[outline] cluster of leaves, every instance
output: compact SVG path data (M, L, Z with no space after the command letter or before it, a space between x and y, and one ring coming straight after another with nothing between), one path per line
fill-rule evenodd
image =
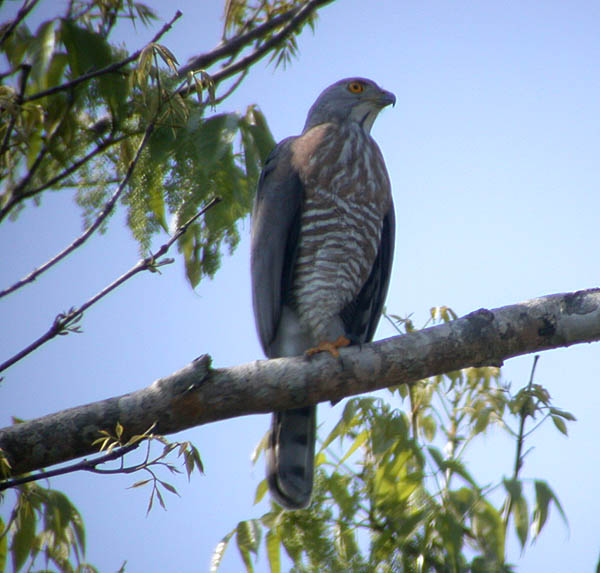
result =
M82 206L88 226L105 211L118 183L127 181L126 189L119 197L128 209L128 223L143 252L147 252L152 236L162 230L168 231L167 214L173 215L177 227L217 194L224 200L209 216L194 223L179 245L184 255L188 277L194 287L203 275L213 275L219 265L219 254L223 244L232 249L239 239L236 223L248 214L260 167L274 143L263 115L253 106L244 113L207 114L218 102L210 75L201 71L199 79L191 73L182 81L199 94L197 98L185 98L175 56L164 46L154 41L131 56L108 41L117 20L129 19L147 24L155 17L150 9L141 3L92 0L68 3L65 14L44 22L34 31L30 30L24 17L1 25L0 50L9 68L1 73L0 103L0 219L16 215L30 197L39 203L44 191L77 188L77 202Z
M0 571L4 571L10 554L14 571L21 571L28 563L28 570L32 569L40 559L44 561L46 570L52 565L62 572L86 573L97 571L95 567L84 561L85 551L85 527L80 513L64 493L45 487L33 482L26 482L13 487L16 499L7 524L0 517ZM135 482L130 488L136 488L149 485L151 489L147 512L153 508L155 498L165 510L163 491L178 495L177 489L158 475L159 470L167 470L172 474L179 474L183 471L171 459L173 454L179 458L189 480L194 471L203 472L203 465L197 448L189 442L170 442L162 436L153 434L153 426L143 433L126 439L124 427L118 422L113 432L103 430L100 437L95 442L105 454L91 460L86 460L50 473L55 475L80 470L101 474L131 474L144 471L149 477ZM142 444L146 445L145 456L137 463L125 466L125 455ZM9 475L10 469L0 451L0 468L3 476ZM107 461L118 460L118 466L113 468L104 467ZM8 494L4 493L0 495L0 502L4 502L3 497ZM159 447L158 453L154 453L155 445ZM40 476L29 476L38 480Z
M557 497L545 480L523 480L519 473L523 464L522 443L544 421L551 417L559 430L565 431L564 420L573 420L573 415L553 407L548 394L541 386L531 382L513 396L509 386L501 382L498 368L484 367L463 370L390 389L392 403L400 401L409 407L397 408L381 398L362 397L349 400L338 423L324 440L316 459L317 474L313 499L309 509L289 512L272 502L270 511L257 519L242 522L220 542L213 555L212 570L217 571L228 543L234 538L248 572L253 570L252 554L258 556L263 534L270 571L281 572L282 548L293 563L293 571L437 571L513 571L506 559L506 539L512 523L522 548L541 533L552 505L565 517ZM504 429L517 445L516 464L494 484L479 484L466 467L470 444L493 426ZM454 314L446 307L432 309L432 320L451 320ZM265 480L257 488L256 503L268 492ZM406 329L413 329L411 320L398 320ZM526 420L536 418L536 423L526 432ZM265 437L257 449L257 455L267 444Z
M77 509L62 492L46 488L34 483L29 483L16 487L16 502L7 523L0 518L0 571L5 571L9 554L12 560L12 570L16 572L25 568L30 571L38 558L44 559L47 568L51 565L64 572L84 573L97 571L95 567L83 561L85 550L85 532L82 518ZM74 555L76 564L72 564L71 555Z
M120 467L116 469L99 469L95 467L92 471L96 473L110 474L119 473L129 474L142 471L151 476L136 482L130 488L136 488L151 485L151 492L147 509L147 514L153 509L155 497L163 509L167 509L161 490L178 495L177 489L170 483L158 477L157 472L159 468L166 469L172 474L178 474L183 473L175 464L168 460L171 453L177 453L177 457L183 459L183 466L189 480L194 470L203 473L204 469L199 452L191 442L170 442L164 436L153 434L154 425L143 433L124 440L124 427L118 422L114 432L101 431L102 436L93 443L100 445L100 450L110 453L115 451L125 453L144 442L146 446L145 458L137 464L125 467L124 457L120 456ZM152 446L156 444L163 447L158 454L153 454Z
M188 279L194 287L204 275L212 276L219 267L221 245L226 244L231 251L240 239L235 223L250 212L261 164L273 147L274 142L262 113L255 106L250 106L245 114L231 113L216 114L209 118L203 118L204 108L198 104L188 102L186 118L175 130L169 125L161 125L155 129L140 159L140 167L131 179L131 191L127 199L129 206L129 223L136 237L144 247L149 247L150 236L160 227L167 230L166 211L175 214L174 226L178 227L190 219L210 197L219 196L222 200L220 204L206 213L201 222L192 226L179 242L179 247L185 258ZM243 149L242 155L235 152L238 135Z
M307 0L262 0L255 2L244 0L227 0L225 8L224 40L237 35L242 31L249 30L264 23L271 22L288 14L291 10L300 9L307 4ZM297 54L298 47L295 35L290 35L285 42L278 45L271 55L271 60L275 61L277 65L288 65ZM314 31L317 17L317 12L312 11L306 20L306 24ZM263 40L262 38L255 43L255 48L259 48Z

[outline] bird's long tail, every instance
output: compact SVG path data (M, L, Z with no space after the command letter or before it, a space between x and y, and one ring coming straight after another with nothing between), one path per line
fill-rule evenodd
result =
M289 509L298 509L309 505L313 483L315 443L316 435L316 406L311 406L279 412L273 414L271 431L267 456L267 479L272 494L280 504Z

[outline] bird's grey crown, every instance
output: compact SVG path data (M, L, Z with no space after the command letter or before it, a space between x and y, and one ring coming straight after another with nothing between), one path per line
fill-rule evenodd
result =
M309 110L303 132L323 123L333 122L340 123L354 119L358 122L367 115L371 117L364 129L368 132L376 116L383 107L395 104L396 99L393 93L381 88L371 80L359 77L343 78L325 89L318 97ZM362 83L366 88L360 93L354 93L349 89L349 85L355 82ZM358 108L362 108L363 112L357 112Z

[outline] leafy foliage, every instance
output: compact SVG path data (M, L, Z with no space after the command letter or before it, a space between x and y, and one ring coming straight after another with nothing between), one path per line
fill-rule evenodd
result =
M88 229L73 244L38 269L40 274L80 245L96 229L104 230L118 203L126 207L128 224L142 251L147 252L155 234L183 227L187 229L177 244L184 257L188 279L194 287L203 276L212 276L218 268L223 247L232 250L240 240L236 224L248 214L262 163L274 145L265 117L254 105L241 114L218 109L244 78L252 65L270 51L278 62L287 62L296 49L295 37L306 21L313 27L318 3L295 0L257 3L241 0L228 4L224 42L180 71L175 55L159 41L180 16L179 12L142 49L130 54L110 42L110 34L119 22L150 24L157 18L148 6L136 1L74 0L66 4L65 12L31 29L26 20L36 2L26 2L12 20L0 24L0 222L16 217L30 199L40 205L44 192L74 189ZM17 497L9 523L0 522L0 570L4 570L10 554L14 569L31 568L39 556L62 571L94 571L92 566L81 562L86 543L81 516L64 494L29 483L17 486ZM152 485L148 510L156 498L164 508L163 491L177 493L174 487L155 473L157 467L166 467L172 474L181 471L165 458L177 451L189 476L194 469L203 471L198 451L190 442L172 443L149 432L124 441L122 427L101 437L103 449L119 455L119 448L132 449L144 440L149 444L144 461L133 466L102 470L85 461L73 468L104 473L147 471L150 477L131 486ZM81 318L81 309L59 315L50 333L64 334L79 328L69 326ZM192 222L192 217L217 194L221 200L218 208L207 211L205 217ZM246 546L258 547L249 525L239 529ZM35 279L34 272L0 293L4 296ZM0 455L0 472L3 477L11 472L6 459ZM220 93L220 81L238 77ZM150 444L163 446L159 454L151 454ZM303 19L291 20L302 6ZM221 62L221 69L210 73L206 70ZM27 354L19 353L14 361Z
M284 0L272 0L256 2L250 2L246 0L228 0L225 9L225 39L231 33L239 33L239 29L247 29L272 20L283 15L293 9L299 9L306 5L306 0L293 0L292 2ZM295 35L291 35L271 53L271 60L276 62L276 65L287 66L297 54L298 47ZM317 15L314 11L309 16L306 22L314 32ZM257 47L261 44L257 43Z
M522 444L543 421L557 417L562 423L575 417L552 406L548 392L533 381L513 395L509 385L502 383L498 368L484 367L463 370L391 389L390 401L373 397L349 399L337 424L324 439L316 460L316 485L311 505L307 510L285 511L272 501L271 510L258 519L242 522L222 539L213 556L212 570L217 570L229 542L235 540L247 571L253 571L251 555L257 556L262 538L271 571L280 572L282 549L293 563L292 571L461 572L514 571L514 566L506 562L506 540L511 524L523 549L541 533L553 505L566 520L559 500L545 480L523 480L519 473L523 465ZM467 467L469 446L494 427L507 432L517 445L516 465L494 484L481 484ZM431 321L451 321L454 315L446 306L432 309ZM395 323L410 331L414 328L410 320L396 317ZM257 487L256 502L268 492L265 480ZM540 418L528 433L524 421ZM257 448L257 454L266 447L266 437ZM392 406L399 401L407 405L401 409Z
M204 275L212 276L219 266L221 248L233 249L240 239L235 224L249 213L260 165L274 144L264 116L253 105L243 114L227 112L207 113L227 97L230 91L218 99L210 75L202 70L197 77L191 73L181 81L176 58L167 47L154 41L130 56L108 41L117 20L128 19L148 24L155 16L145 4L130 2L107 3L100 0L69 3L65 14L44 22L33 32L24 21L7 22L1 27L0 48L9 69L0 76L7 82L0 86L0 105L5 112L0 117L0 221L9 215L14 218L30 197L39 204L43 191L77 188L77 201L83 208L87 226L102 218L102 228L107 227L105 218L112 210L111 198L117 193L128 212L128 223L143 252L147 252L153 235L169 229L169 214L177 228L215 195L224 199L219 207L194 224L178 245L185 258L187 276L194 287ZM198 92L198 98L186 98L182 85ZM126 190L114 192L118 182L127 182ZM242 33L240 22L231 24L231 31ZM145 146L137 158L138 146Z
M9 554L14 572L33 566L39 556L46 562L47 566L51 564L61 571L83 573L97 571L95 567L83 561L85 553L85 531L82 517L69 499L61 492L30 483L18 486L16 493L17 499L7 524L0 521L0 570L5 571ZM76 565L72 563L70 556L74 557Z
M167 509L161 490L178 495L177 489L173 485L158 477L157 470L166 468L172 474L180 474L181 470L177 466L167 459L171 453L177 452L177 457L183 459L183 465L189 481L192 473L196 470L203 474L204 469L199 452L191 442L170 442L164 436L153 434L154 425L142 434L135 435L126 440L124 438L124 427L118 422L114 432L101 431L102 436L93 443L100 445L100 451L112 452L116 449L123 451L123 456L131 448L146 443L146 454L142 461L133 465L125 466L124 457L120 457L120 467L116 469L94 469L90 471L107 474L122 473L128 474L143 471L150 477L135 482L130 488L137 488L151 484L151 492L147 508L148 514L152 509L156 498L162 508ZM160 453L154 455L152 445L163 445Z
M65 573L75 572L80 573L95 572L96 568L82 560L85 554L85 532L83 520L77 509L64 493L29 482L13 486L16 496L11 516L6 525L0 517L0 571L4 571L10 554L14 572L27 567L29 571L41 560L45 561L47 571L49 563ZM183 472L172 460L172 455L176 454L189 479L194 471L203 472L203 465L197 448L189 442L170 442L162 436L154 435L152 427L142 434L125 439L125 428L118 422L113 432L103 431L95 443L100 446L100 451L113 455L109 458L118 460L118 466L113 468L97 467L107 462L106 456L77 463L71 468L64 468L56 473L67 473L76 469L82 469L99 474L129 474L144 472L150 477L135 482L129 487L138 488L147 485L151 487L147 511L152 509L156 499L165 510L164 491L178 495L177 489L170 483L160 477L158 472L166 469L172 474L179 474ZM142 460L132 465L125 465L125 454L144 443L147 449ZM7 462L0 450L0 468L4 468ZM0 502L4 502L4 494L0 494ZM155 445L159 446L159 452L155 453Z

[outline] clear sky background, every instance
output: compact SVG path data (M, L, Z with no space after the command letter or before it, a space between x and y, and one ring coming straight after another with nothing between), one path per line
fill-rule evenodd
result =
M341 0L321 11L315 35L307 29L299 39L300 56L285 71L260 62L222 110L243 110L251 103L260 105L277 140L301 131L307 110L324 86L352 74L369 77L397 95L397 105L382 112L373 130L387 163L393 185L398 225L393 277L387 303L390 312L413 316L416 325L424 323L431 305L450 305L460 316L481 307L494 308L543 295L599 286L600 148L600 5L596 2L478 2ZM249 287L249 221L242 225L243 240L233 257L226 257L215 280L202 282L194 293L186 282L181 259L158 274L138 275L84 315L83 334L58 338L6 372L0 387L0 425L9 424L11 414L27 419L138 389L180 368L202 353L210 353L216 366L231 366L263 357L254 330ZM157 507L146 517L147 490L126 490L139 477L109 477L81 474L52 479L51 486L66 491L84 516L88 537L88 559L103 572L116 571L126 559L128 572L169 571L206 571L215 544L241 520L262 515L268 504L252 505L255 487L265 474L262 463L253 468L249 455L268 427L269 416L252 416L185 431L173 438L194 441L202 455L207 475L171 478L182 498L167 494L168 512ZM522 477L546 479L559 496L571 524L567 530L555 510L539 541L522 554L513 537L509 558L523 572L593 571L600 550L599 447L599 345L593 344L543 353L535 379L549 390L556 405L574 413L579 421L570 425L568 440L549 423L532 437ZM82 303L138 261L137 248L118 213L106 234L97 236L37 282L0 301L0 359L6 359L46 330L57 313ZM0 226L0 286L7 286L52 256L81 232L82 220L68 193L44 195L41 208L28 207L17 220ZM151 3L165 22L179 9L185 14L163 41L183 64L189 57L210 50L219 40L223 2L174 0ZM483 482L512 473L514 445L490 434L473 451L469 468ZM527 382L533 357L509 360L503 369L503 377L518 388ZM161 24L150 30L122 25L118 35L132 50L146 44ZM228 573L243 570L235 547L229 548L221 570ZM344 407L320 407L320 419L332 423ZM36 11L38 20L55 11L56 2L45 1ZM0 8L2 21L19 6L10 2ZM376 335L380 338L394 334L383 324ZM264 552L255 570L268 571Z

